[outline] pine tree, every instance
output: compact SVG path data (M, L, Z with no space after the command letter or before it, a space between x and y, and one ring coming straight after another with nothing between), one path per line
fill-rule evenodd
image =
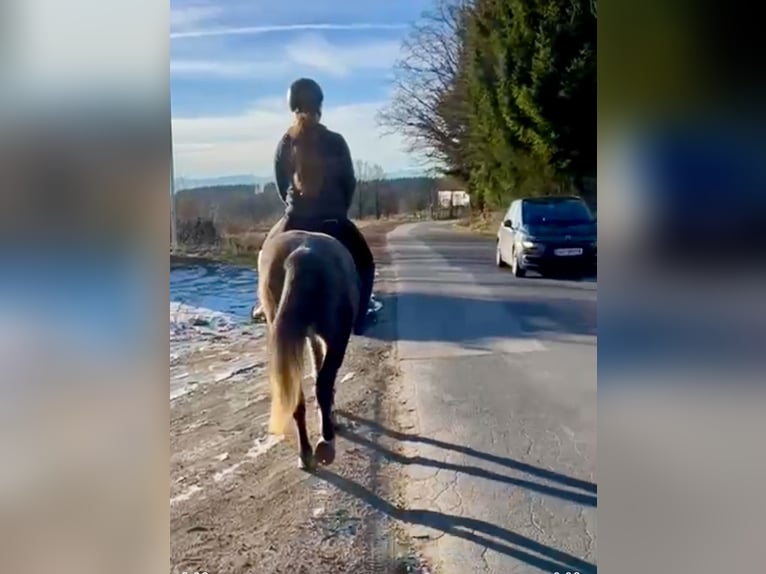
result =
M546 193L595 174L596 120L596 18L589 0L476 0L466 27L464 68L468 113L468 140L471 188L474 195L482 195L489 204L505 204L513 196Z

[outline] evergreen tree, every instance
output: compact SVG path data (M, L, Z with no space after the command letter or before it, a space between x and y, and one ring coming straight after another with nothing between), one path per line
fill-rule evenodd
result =
M426 15L405 43L405 57L395 66L395 97L380 117L384 124L404 134L413 148L439 164L442 170L468 183L474 206L506 207L511 197L583 190L583 180L596 174L596 12L593 0L436 0L436 10Z
M482 193L490 204L504 204L513 196L544 193L565 189L572 183L579 187L582 178L596 174L596 61L595 57L596 19L589 0L476 0L466 30L466 53L464 73L469 111L468 122L471 189L475 195Z

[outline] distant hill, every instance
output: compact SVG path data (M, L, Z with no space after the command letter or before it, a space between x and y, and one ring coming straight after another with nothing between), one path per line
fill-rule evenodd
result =
M238 174L234 175L204 178L194 178L176 177L176 190L218 187L222 186L257 185L262 187L268 183L274 181L273 177L258 176L250 174ZM387 174L387 179L392 180L419 178L428 177L424 170L412 168L394 171Z
M207 187L232 186L245 185L252 186L257 184L263 186L273 180L273 178L245 174L241 175L235 175L206 178L192 178L176 177L176 189L179 190L200 188Z
M429 177L425 170L419 169L411 168L409 169L405 169L389 172L387 174L387 179L394 180L401 179L420 178L424 178Z

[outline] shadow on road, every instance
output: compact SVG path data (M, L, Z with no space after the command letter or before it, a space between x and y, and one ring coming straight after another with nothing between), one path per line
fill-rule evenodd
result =
M549 486L531 481L502 475L479 467L450 463L419 456L410 457L399 454L345 429L338 428L338 434L349 441L378 452L385 459L404 465L417 465L453 471L528 489L544 495L551 496L584 505L595 507L597 503L596 497L581 493Z
M401 509L358 483L320 467L316 472L316 476L348 494L361 500L379 512L405 523L425 526L493 550L548 572L564 571L574 569L582 573L597 573L596 566L569 554L555 549L496 525L477 519L422 509Z
M489 298L485 299L415 292L381 294L378 298L384 306L396 310L391 320L400 313L406 316L416 310L420 321L400 321L386 329L372 329L367 336L380 340L395 341L442 342L481 347L484 340L503 338L534 338L556 341L558 335L597 336L596 301L561 299L513 299L501 301Z
M557 288L584 291L583 285L589 283L596 283L595 278L586 278L578 279L577 282L571 281L552 284L553 279L539 275L533 276L531 271L527 278L521 279L513 278L513 287L532 288L543 285L548 287L552 286ZM510 285L509 279L512 275L499 272L482 276L480 282L483 287L506 287ZM421 278L410 278L390 281L394 284L400 283L413 284L440 284L444 283L443 277L451 271L440 270L441 279ZM475 275L470 279L456 279L450 278L449 284L456 285L476 285ZM459 270L455 270L452 274L459 277L466 275Z
M371 449L380 457L404 464L418 464L462 472L494 480L498 480L549 495L591 506L596 506L596 494L597 486L591 483L517 461L483 452L467 447L416 435L398 432L373 421L338 410L338 434L347 440ZM502 527L479 519L424 509L404 509L392 503L360 484L326 469L318 469L316 475L342 491L361 500L377 511L397 520L413 525L419 525L463 539L549 572L577 571L583 573L595 574L598 570L595 565L567 553L545 545ZM424 443L458 452L536 476L543 479L583 491L577 492L504 476L476 467L444 463L422 457L406 457L393 452L374 441L351 432L344 423L344 419L367 427L376 436L386 436L395 440Z
M545 480L558 483L564 486L582 490L588 493L597 494L597 485L591 482L571 477L552 471L517 461L513 459L487 453L465 446L454 444L423 436L399 432L385 427L377 422L360 417L339 409L337 415L357 424L365 426L378 435L384 435L396 440L404 442L414 442L431 445L440 448L453 451L538 477ZM342 422L338 421L339 427L338 432L347 439L383 452L387 458L394 458L398 461L407 464L423 464L431 459L421 457L405 457L387 450L375 443L349 432L342 426ZM556 492L539 491L556 496L591 506L596 506L596 497L583 495L572 491L552 489ZM463 467L437 461L431 461L443 468L450 468L455 471L464 468L471 469L475 467ZM488 473L487 478L499 477L517 485L518 481L476 468L481 473ZM583 499L568 498L569 494L575 494ZM391 452L391 456L386 455Z

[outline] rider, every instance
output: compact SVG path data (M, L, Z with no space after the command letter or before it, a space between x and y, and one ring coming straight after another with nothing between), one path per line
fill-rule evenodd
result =
M278 144L274 161L277 187L281 198L286 206L285 215L269 232L267 239L276 233L289 230L319 231L335 237L348 249L354 259L360 279L360 306L354 333L361 334L364 330L374 280L375 268L372 254L363 236L348 217L356 182L350 151L343 136L328 129L320 123L323 94L319 85L313 79L301 78L292 83L287 94L288 104L294 115L294 121Z

